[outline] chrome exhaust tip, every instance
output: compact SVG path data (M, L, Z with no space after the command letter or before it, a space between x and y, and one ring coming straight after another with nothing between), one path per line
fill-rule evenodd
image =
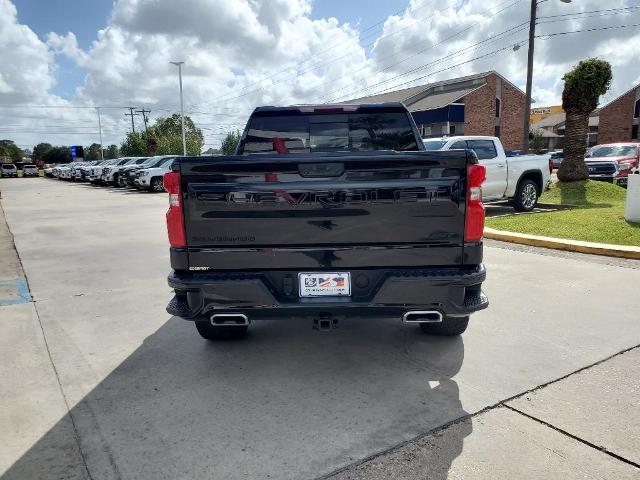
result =
M438 311L433 310L431 311L409 311L405 313L402 317L403 323L408 323L412 324L419 323L438 323L442 322L443 318L442 313Z
M210 318L210 322L212 326L249 326L249 320L247 316L243 314L229 313L231 314L213 314Z

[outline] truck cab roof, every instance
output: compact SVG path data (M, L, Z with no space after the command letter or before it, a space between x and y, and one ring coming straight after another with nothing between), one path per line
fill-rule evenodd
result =
M405 106L399 102L387 102L385 103L349 104L302 104L286 106L261 106L254 109L254 113L273 112L284 112L315 113L323 114L328 113L342 113L362 111L399 111L403 112L407 111Z

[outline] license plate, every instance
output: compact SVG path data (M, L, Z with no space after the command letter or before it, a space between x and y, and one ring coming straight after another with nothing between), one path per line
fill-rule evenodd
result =
M323 272L319 273L299 273L299 297L339 296L348 296L351 294L350 279L350 274L346 272Z

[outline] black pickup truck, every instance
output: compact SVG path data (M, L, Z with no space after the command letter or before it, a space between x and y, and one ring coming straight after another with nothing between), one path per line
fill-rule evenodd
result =
M458 335L466 330L471 313L489 306L481 287L486 272L482 262L482 235L485 215L480 192L486 171L471 150L425 151L411 115L401 103L390 104L276 107L259 107L252 113L235 156L178 158L163 179L170 198L167 218L172 272L167 280L176 293L166 309L170 314L194 321L200 335L208 340L243 337L253 320L307 317L320 330L336 327L340 319L358 317L371 319L394 318L407 324L418 324L427 334Z

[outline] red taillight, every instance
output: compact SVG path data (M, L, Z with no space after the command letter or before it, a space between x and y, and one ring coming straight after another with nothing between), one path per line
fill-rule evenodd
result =
M486 171L485 166L477 164L470 164L467 169L467 201L465 223L465 241L470 242L476 242L481 240L483 236L485 213L485 208L482 202L482 192L481 187L486 177Z
M165 190L169 193L169 209L166 214L167 227L169 242L172 247L186 247L186 241L180 183L180 172L169 172L164 175L163 181Z

